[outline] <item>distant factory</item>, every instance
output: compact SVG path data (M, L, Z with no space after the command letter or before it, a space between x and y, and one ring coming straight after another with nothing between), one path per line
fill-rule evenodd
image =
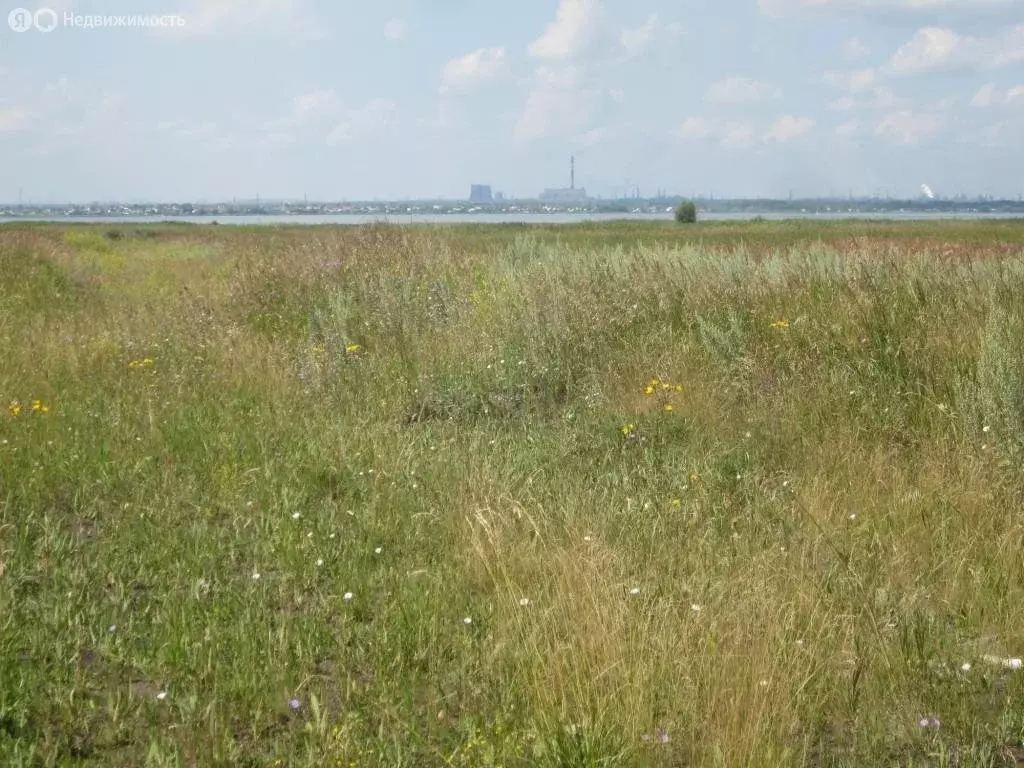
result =
M591 201L584 187L575 187L575 159L573 155L570 159L570 175L568 187L552 188L545 189L539 196L539 202L562 205L567 204L587 203ZM472 184L470 189L469 203L475 205L499 205L505 203L505 196L502 192L492 191L492 186L485 184Z
M475 184L471 186L469 202L473 204L483 205L498 204L504 203L505 197L503 193L499 191L492 192L491 185L481 185Z
M582 187L578 189L575 186L575 161L574 156L570 158L570 184L568 188L563 188L545 189L541 194L539 198L541 202L557 203L561 204L570 203L581 203L589 200L586 190Z
M490 204L494 202L491 186L487 185L476 185L471 185L469 202L479 204Z

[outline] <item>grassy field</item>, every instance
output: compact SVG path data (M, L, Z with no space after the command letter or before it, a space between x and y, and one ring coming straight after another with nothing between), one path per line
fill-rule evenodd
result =
M1014 766L1024 755L1024 613L1024 221L908 224L864 223L283 228L188 226L5 225L0 230L0 758L3 765L192 766Z

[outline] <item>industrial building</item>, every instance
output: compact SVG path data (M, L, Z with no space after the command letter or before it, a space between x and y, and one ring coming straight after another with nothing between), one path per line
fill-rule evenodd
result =
M494 202L491 187L488 185L471 185L471 189L469 203L486 204L490 204Z
M585 188L582 187L578 189L575 186L575 161L574 156L570 158L570 184L568 188L544 189L539 198L542 202L561 203L580 203L589 201Z

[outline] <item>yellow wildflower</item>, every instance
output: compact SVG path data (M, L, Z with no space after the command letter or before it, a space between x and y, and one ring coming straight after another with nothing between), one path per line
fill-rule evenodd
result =
M16 417L20 414L21 410L21 404L17 401L12 401L8 406L8 410L12 417Z
M698 472L694 472L689 474L688 478L691 483L695 483L700 480L700 476Z
M654 394L655 390L656 389L652 386L648 385L644 390L644 392L645 396L649 396Z
M674 408L671 404L666 404L664 407L664 411L667 412L673 412Z
M635 424L628 424L621 427L621 431L623 435L627 435L627 436L635 430Z
M681 505L681 499L677 498L676 499L672 499L670 503L670 506L675 507L680 507Z
M778 329L784 329L789 327L789 322L783 318L772 323L771 327Z
M681 392L684 390L683 389L682 385L676 385L675 387L675 391L677 392Z
M361 346L357 344L350 344L345 347L347 353L352 354L358 353L361 349Z

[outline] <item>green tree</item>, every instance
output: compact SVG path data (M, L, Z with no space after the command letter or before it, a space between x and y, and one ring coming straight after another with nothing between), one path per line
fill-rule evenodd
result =
M675 209L675 220L680 223L695 223L697 220L697 210L695 204L691 201L684 201Z

